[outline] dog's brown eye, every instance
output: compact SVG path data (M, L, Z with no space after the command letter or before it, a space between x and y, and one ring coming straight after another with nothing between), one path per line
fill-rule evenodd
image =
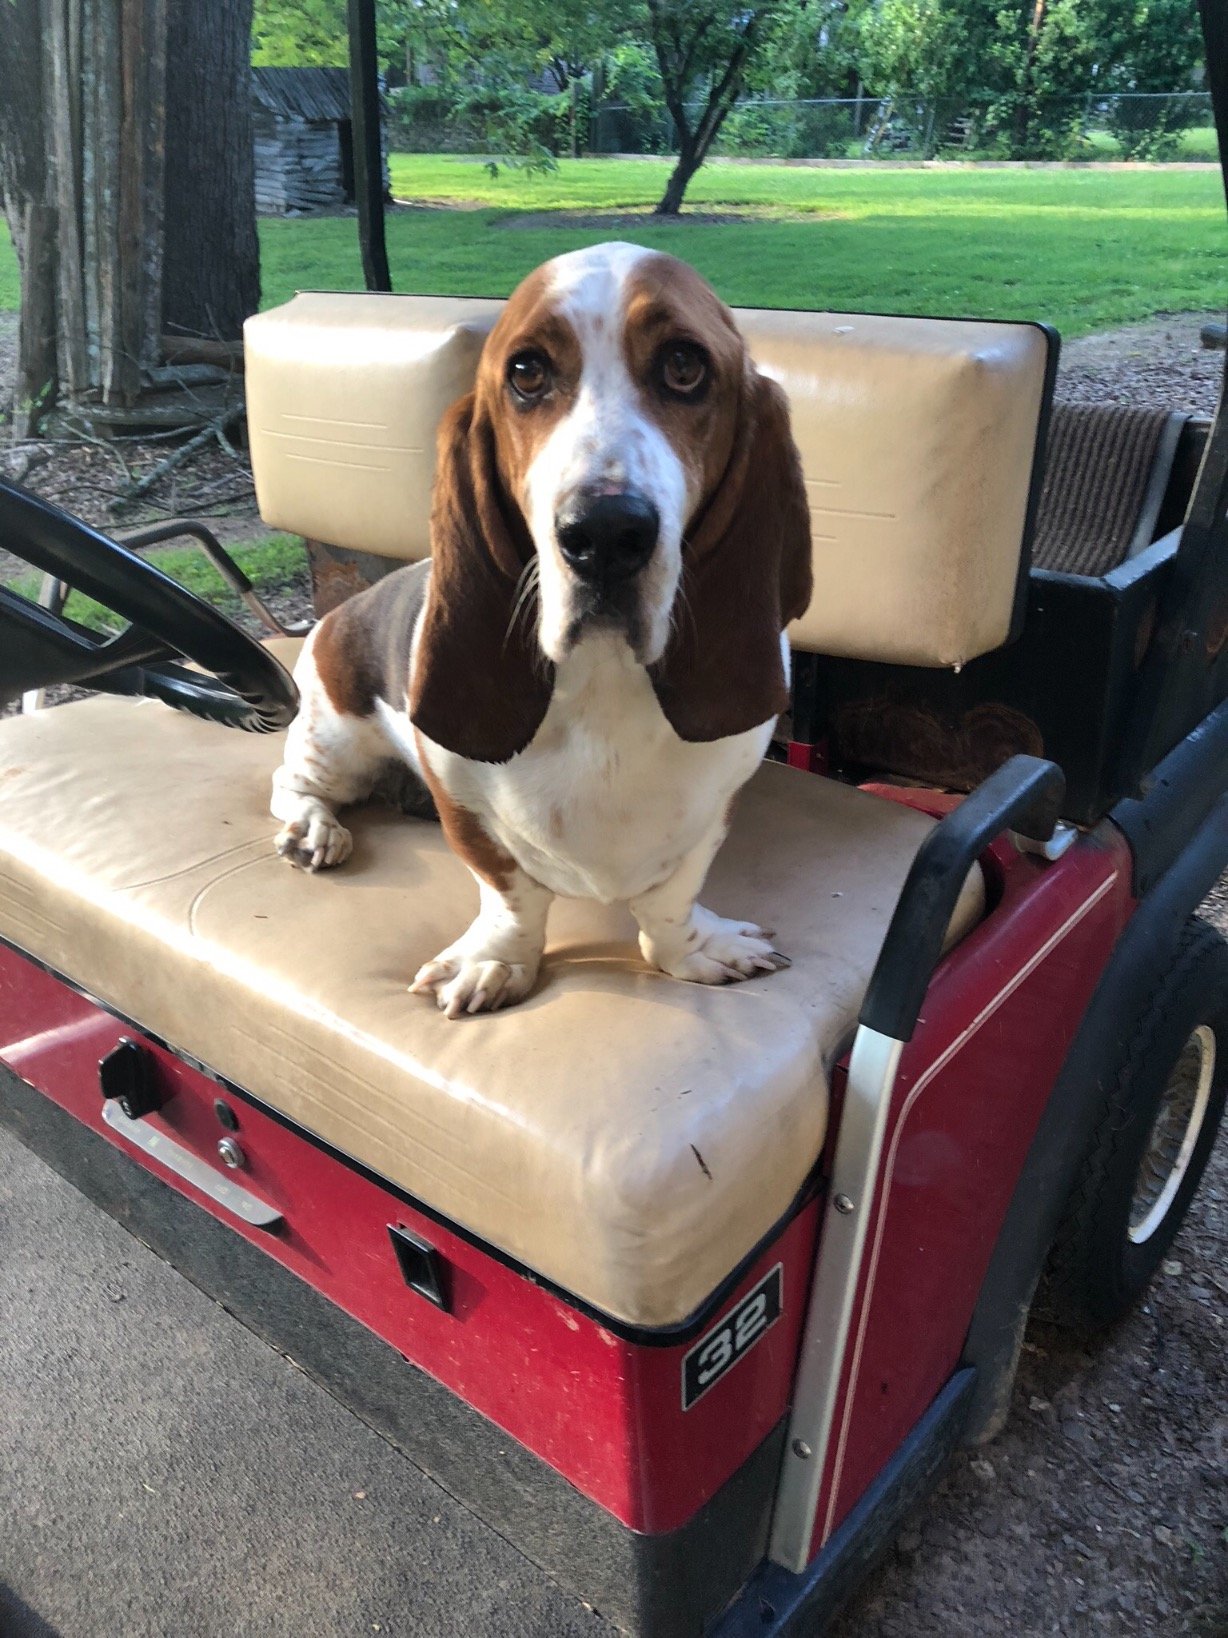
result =
M533 401L542 397L550 386L551 374L548 361L543 354L533 351L527 351L516 355L509 362L507 376L509 383L518 396L526 401Z
M668 391L681 396L694 395L706 382L709 370L708 358L701 348L692 344L676 344L666 347L660 357L661 380Z

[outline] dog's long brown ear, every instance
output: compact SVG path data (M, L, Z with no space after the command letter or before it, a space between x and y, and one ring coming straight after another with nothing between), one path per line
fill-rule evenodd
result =
M748 365L731 456L721 481L701 514L694 520L683 546L683 566L670 641L663 659L652 669L653 683L664 714L682 739L708 742L748 730L786 709L789 702L779 640L786 625L805 611L812 591L810 514L800 461L791 433L784 391Z
M534 553L525 523L505 499L497 472L493 431L471 394L453 406L441 422L431 520L432 566L426 613L415 659L410 692L410 720L429 739L470 760L503 763L529 743L546 713L553 686L553 668L536 644L536 604L530 591L517 606Z

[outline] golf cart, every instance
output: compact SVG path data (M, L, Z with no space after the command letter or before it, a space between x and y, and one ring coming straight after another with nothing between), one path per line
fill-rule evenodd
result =
M377 807L354 813L355 855L336 875L313 880L276 859L266 799L294 708L293 638L258 642L124 547L13 485L0 485L0 543L60 584L82 589L128 622L102 642L63 612L0 590L0 701L70 682L92 697L0 720L0 1120L128 1228L323 1383L530 1559L629 1633L669 1636L817 1632L957 1448L1000 1427L1034 1293L1073 1324L1103 1326L1137 1301L1186 1213L1218 1127L1228 1084L1228 947L1193 912L1228 863L1228 418L1083 421L1051 414L1057 338L1037 324L756 310L738 314L756 359L787 388L809 489L819 597L793 629L794 707L776 751L747 786L709 882L712 907L753 905L793 960L789 970L716 991L647 970L620 911L560 902L539 987L514 1011L454 1024L404 990L410 975L463 924L472 884L434 825ZM248 431L262 516L315 542L321 598L426 553L434 426L470 381L496 301L308 292L248 323ZM1204 13L1220 129L1226 128L1223 21ZM1111 460L1116 504L1091 513L1082 500Z

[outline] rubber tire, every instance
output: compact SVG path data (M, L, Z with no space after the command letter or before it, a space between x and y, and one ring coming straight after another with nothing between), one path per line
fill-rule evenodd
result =
M1120 1320L1136 1305L1163 1260L1187 1212L1208 1161L1228 1096L1228 943L1219 932L1195 916L1184 927L1173 959L1157 977L1152 1002L1103 1071L1104 1109L1082 1161L1050 1252L1040 1305L1048 1318L1083 1331L1102 1329ZM1189 1036L1198 1025L1211 1026L1216 1036L1216 1058L1207 1112L1189 1167L1167 1212L1148 1239L1136 1245L1127 1238L1132 1199L1138 1173L1167 1080Z

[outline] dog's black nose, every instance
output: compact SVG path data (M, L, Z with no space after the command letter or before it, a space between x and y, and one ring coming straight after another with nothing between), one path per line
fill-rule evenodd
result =
M560 514L555 529L564 560L582 579L610 582L630 577L646 564L657 542L660 521L657 507L646 497L633 491L610 494L581 495Z

